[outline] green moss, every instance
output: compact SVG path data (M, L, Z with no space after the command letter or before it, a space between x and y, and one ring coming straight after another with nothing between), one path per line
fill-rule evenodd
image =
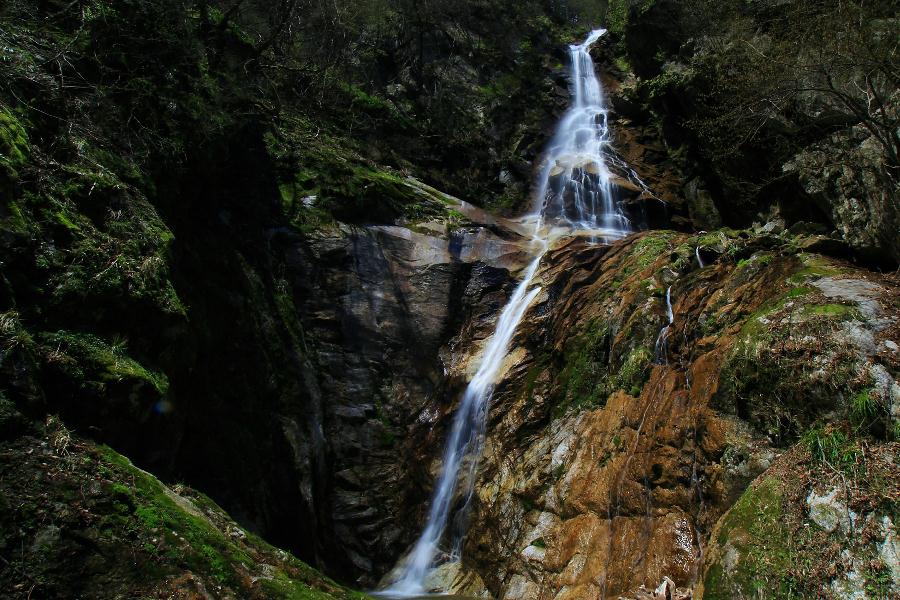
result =
M643 269L648 267L654 263L663 254L672 250L671 242L673 237L677 234L673 232L661 231L656 231L646 235L635 244L632 250L631 255L635 258L635 263L638 269Z
M554 407L554 416L558 418L571 408L581 410L604 406L609 392L607 367L609 339L608 323L603 322L594 322L586 327L585 331L570 342L565 354L564 365L558 377L561 395Z
M866 562L864 566L863 576L865 580L865 592L872 598L890 598L892 593L895 589L893 575L890 565L886 564L880 557L876 558Z
M568 344L562 368L557 377L560 396L556 401L553 413L556 418L571 409L586 410L604 406L609 395L620 388L633 396L639 395L649 375L652 361L652 352L645 347L634 347L621 361L621 366L616 367L611 364L610 350L611 336L608 323L604 321L595 321L586 326L584 331L578 335ZM538 376L542 369L540 365L529 372L529 380Z
M739 260L737 264L737 269L744 269L750 266L756 268L760 268L770 264L773 259L773 255L766 253L758 253L748 258Z
M842 271L830 260L821 256L802 253L799 256L802 267L788 278L789 282L795 285L800 285L809 281L831 276L839 275Z
M154 529L160 526L161 522L160 514L155 508L146 506L139 506L135 511L135 515L148 529Z
M717 543L723 553L727 547L730 564L725 565L726 556L718 556L715 562L710 565L704 577L704 598L711 600L731 600L737 598L751 598L764 592L769 599L798 599L802 597L792 578L792 571L796 557L790 532L784 518L783 507L783 494L781 482L774 478L766 478L746 491L725 516L719 528Z
M35 229L33 221L24 213L22 204L11 196L6 198L5 210L5 214L0 215L0 228L13 232L22 234L26 234L30 231Z
M17 118L7 109L0 107L0 174L11 180L17 179L19 175L18 170L26 164L30 151L28 136L25 129Z
M131 357L127 355L124 341L110 342L91 334L63 331L41 334L38 338L47 354L46 360L58 366L77 381L95 379L103 383L135 381L148 384L160 395L165 395L168 390L168 379L164 373L149 369Z
M618 389L622 389L634 396L639 395L649 375L650 366L652 361L652 354L649 349L642 347L637 347L629 353L617 375L615 380L615 384Z
M285 600L328 600L334 597L319 590L314 589L299 581L293 580L289 578L284 574L280 572L270 579L265 579L261 581L262 587L267 594L275 598L282 598Z
M813 289L808 287L795 287L790 289L784 297L784 298L788 299L792 299L800 297L808 294L813 292Z
M103 459L126 473L131 482L131 503L134 507L132 518L139 522L141 529L157 530L165 541L167 559L178 561L191 570L208 575L221 584L239 585L238 576L230 566L240 563L249 566L252 561L245 553L232 543L204 517L192 514L177 504L158 481L147 473L136 468L124 457L107 447L102 448Z
M818 304L814 305L807 305L802 308L802 314L806 316L820 316L833 317L842 319L847 318L855 318L859 316L858 310L854 307L842 304Z

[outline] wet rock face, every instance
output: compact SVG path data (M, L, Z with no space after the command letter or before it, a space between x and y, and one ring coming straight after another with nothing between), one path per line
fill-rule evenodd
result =
M834 260L798 253L793 237L720 232L698 236L652 231L603 248L576 239L548 252L539 275L543 290L521 326L492 403L488 434L464 558L495 597L525 599L635 596L642 585L652 589L668 575L678 587L693 585L702 571L703 549L719 517L739 498L747 486L822 415L849 415L854 398L864 391L886 407L892 402L892 387L900 375L899 357L887 352L896 334L896 284ZM666 322L665 292L670 286L674 315L664 355L654 355L653 349ZM892 426L887 412L866 426L876 429ZM845 344L848 330L867 343ZM696 258L700 246L705 267L700 268ZM873 373L886 374L881 384Z
M316 536L318 557L337 573L371 587L417 533L417 521L407 517L423 509L432 477L427 467L440 446L443 417L447 411L445 370L440 349L471 312L493 312L501 303L510 280L508 268L518 265L520 247L479 226L470 225L450 233L417 226L417 231L398 226L349 227L343 225L288 248L287 265L309 357L306 411L287 411L282 418L284 434L291 445L302 492L318 523Z

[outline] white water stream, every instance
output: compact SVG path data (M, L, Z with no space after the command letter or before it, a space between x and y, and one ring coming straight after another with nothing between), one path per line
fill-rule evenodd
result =
M666 289L666 306L668 322L661 330L658 336L655 346L655 362L658 364L667 364L667 340L670 328L674 321L674 316L671 299L671 285Z
M425 529L399 568L393 583L379 594L391 597L411 597L434 591L426 588L426 577L441 559L441 542L447 541L446 560L458 560L464 534L465 514L474 489L476 471L483 443L490 398L517 327L541 288L532 286L532 281L552 240L558 236L583 231L606 240L618 239L630 233L630 224L621 209L604 155L610 143L606 108L601 86L589 53L590 48L607 30L599 29L592 32L582 44L570 46L572 103L559 124L540 171L534 212L524 220L535 220L533 243L540 249L524 272L523 278L500 315L494 334L486 344L476 373L466 388L454 418L443 454L442 470L435 485ZM461 525L445 536L451 517Z
M555 224L569 229L584 230L604 230L613 238L620 238L630 232L631 227L618 202L605 156L612 140L608 127L608 110L601 85L589 52L591 45L607 32L603 29L592 31L583 44L570 46L572 103L559 124L542 163L536 197L536 210L544 224Z

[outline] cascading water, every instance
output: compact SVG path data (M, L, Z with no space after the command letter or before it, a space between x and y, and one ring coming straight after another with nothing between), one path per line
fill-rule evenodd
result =
M501 368L511 339L526 310L541 288L528 289L547 247L544 243L542 249L527 268L522 281L518 286L500 316L495 333L486 346L479 368L466 389L456 413L443 455L443 468L434 490L426 527L408 557L401 577L385 592L392 595L409 596L424 593L424 579L436 556L448 522L459 477L462 474L466 505L474 487L475 468L481 452L489 398L493 388L495 378ZM469 462L463 473L463 462L468 456Z
M572 103L560 122L546 153L540 172L536 197L541 224L558 225L571 229L602 230L609 238L620 238L630 232L631 227L622 210L606 159L611 141L608 123L608 113L601 84L596 74L589 49L607 30L599 29L592 32L582 44L570 46Z
M499 317L495 332L485 347L478 370L466 388L454 418L444 451L442 469L433 492L428 518L423 532L401 566L394 583L380 593L385 596L408 597L426 593L425 579L436 562L454 507L458 505L457 521L462 523L474 489L476 469L482 448L490 396L517 327L540 288L530 286L553 237L585 230L595 237L618 239L630 232L630 224L621 209L604 155L610 143L606 109L601 86L588 50L607 30L599 29L592 32L583 44L570 46L572 104L561 121L547 152L547 158L541 171L536 192L536 210L528 218L537 222L532 242L539 247L539 252L525 270L523 278ZM464 531L452 531L449 558L458 560Z

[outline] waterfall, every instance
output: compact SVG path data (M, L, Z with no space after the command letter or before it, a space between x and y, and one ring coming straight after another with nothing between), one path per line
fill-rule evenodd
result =
M443 455L443 467L434 490L426 527L409 555L401 578L388 589L387 593L400 596L410 596L424 593L424 580L438 551L438 547L447 525L458 479L463 476L467 501L474 488L475 471L482 447L489 398L497 375L501 368L513 335L526 310L541 288L529 287L547 247L544 243L542 249L529 265L521 282L500 315L495 332L485 348L479 368L466 389L456 413ZM462 474L463 462L466 457L470 459Z
M532 242L538 244L539 250L524 272L522 279L499 317L495 332L486 345L477 372L466 388L454 417L443 455L442 468L434 489L425 528L403 563L394 583L379 594L391 597L410 597L426 593L425 579L435 565L454 507L454 498L461 497L456 518L460 524L465 524L465 512L474 490L476 470L484 439L487 414L492 391L518 325L541 288L531 286L541 261L554 237L586 230L593 238L618 239L630 232L630 224L621 210L604 156L610 137L602 89L589 53L590 46L607 32L603 28L590 33L584 43L570 46L572 103L560 123L546 153L546 159L537 184L536 196L539 200L533 213L524 219L535 219L536 225ZM459 560L464 530L452 531L450 560Z
M571 69L571 104L559 124L541 165L536 194L536 210L540 215L539 225L558 225L568 229L600 231L608 238L618 239L630 232L631 227L622 210L605 156L610 147L611 139L608 123L608 113L602 88L589 52L591 45L607 32L604 28L592 31L583 44L569 46Z
M700 252L700 248L698 245L695 249L695 254L698 264L700 268L704 268L705 266L704 262L702 259Z
M668 321L666 325L661 330L658 336L655 346L655 362L658 364L667 364L667 339L670 327L674 322L674 315L671 300L671 285L666 290L666 305Z

